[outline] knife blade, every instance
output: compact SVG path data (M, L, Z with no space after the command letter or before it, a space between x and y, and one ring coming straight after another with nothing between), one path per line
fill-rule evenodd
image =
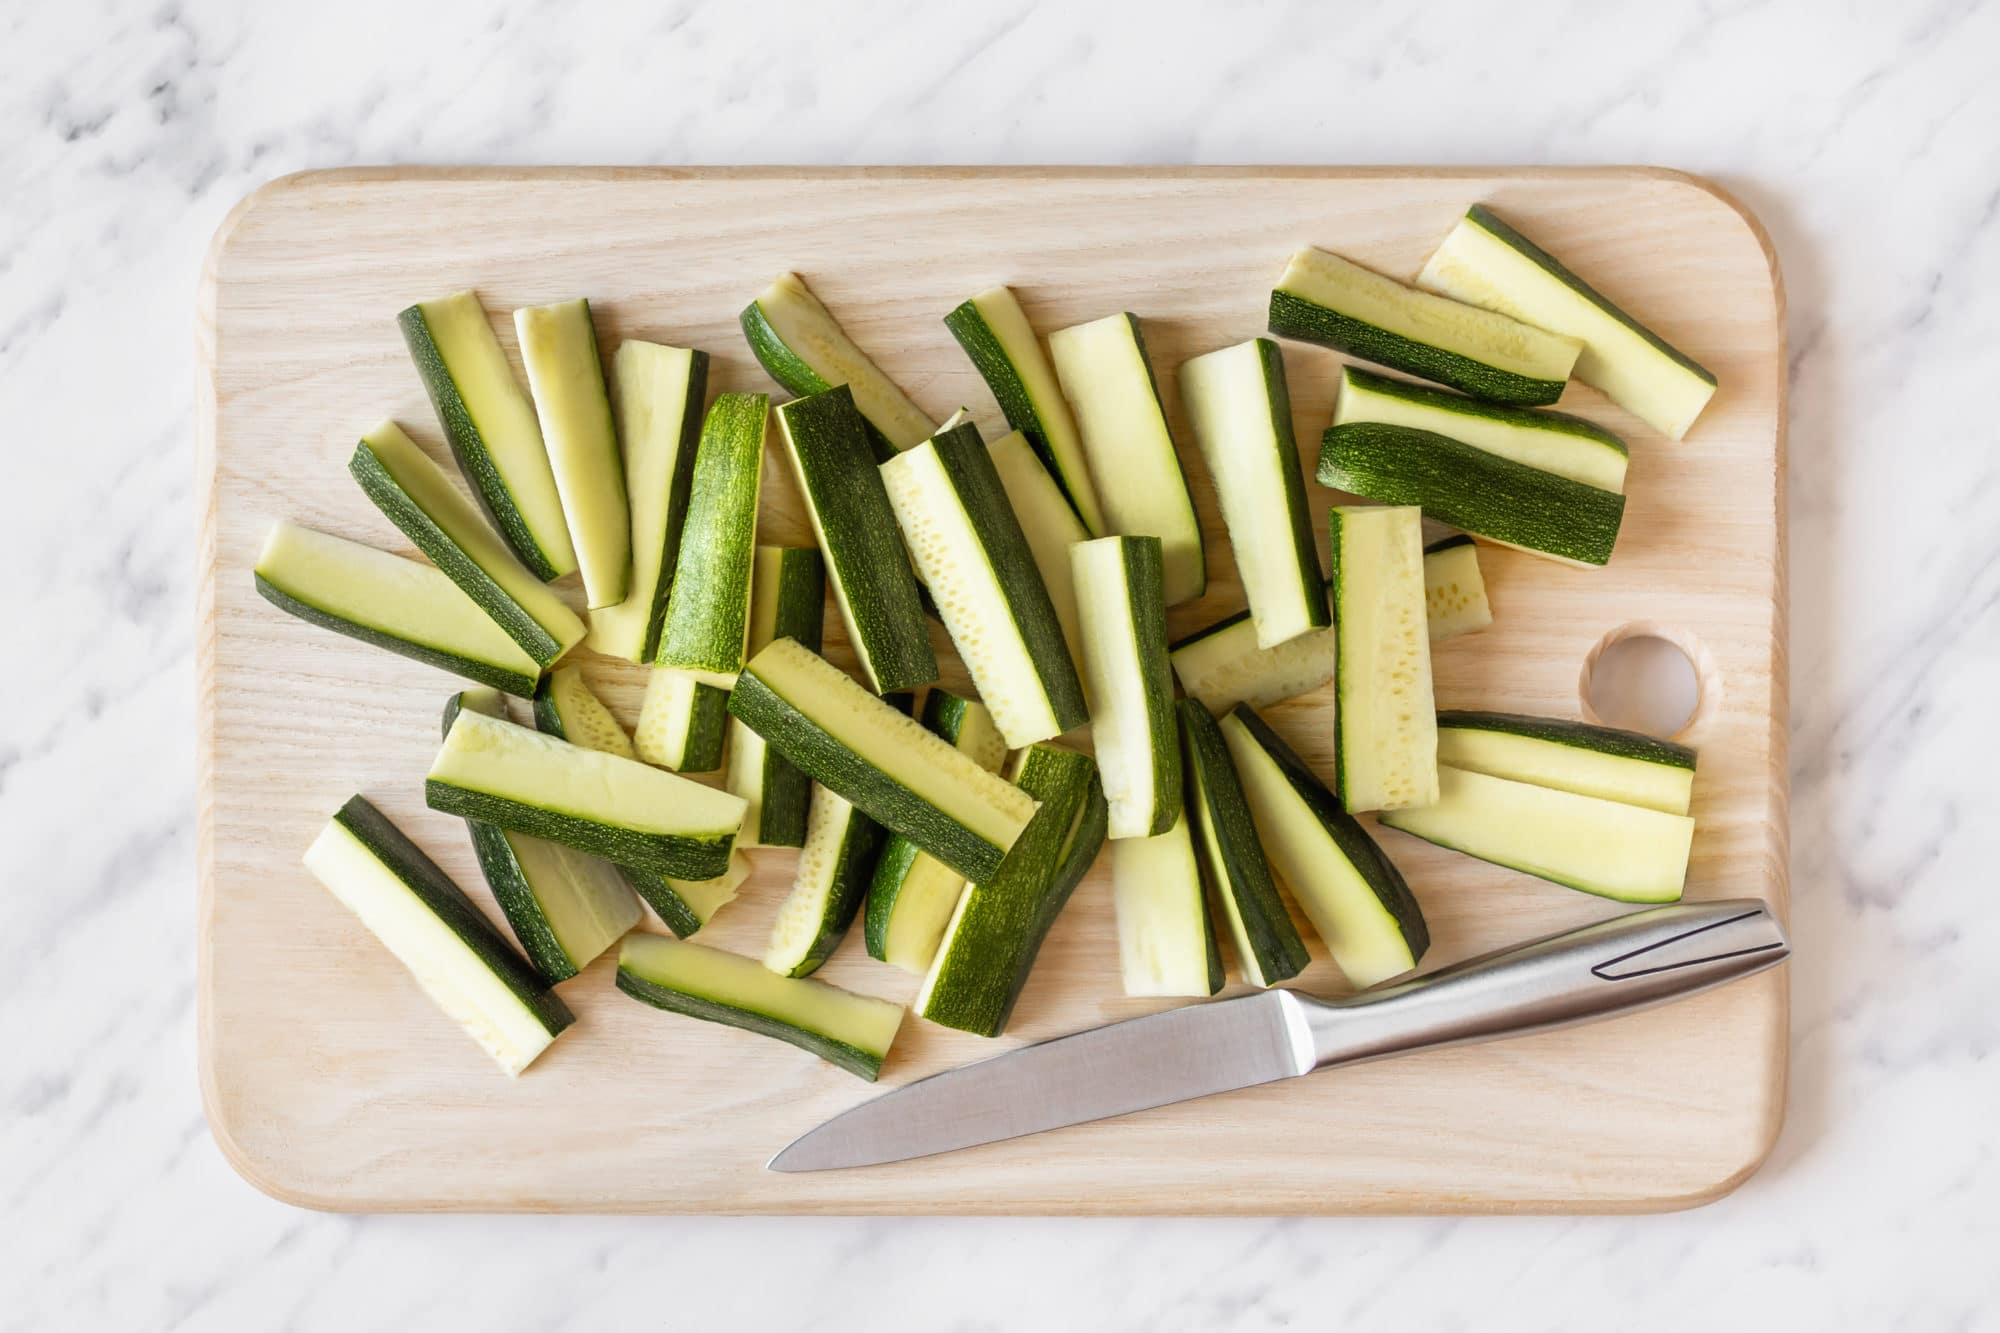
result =
M1175 1009L1050 1040L915 1082L839 1114L798 1138L769 1160L769 1170L792 1172L877 1165L971 1147L1430 1047L1488 1040L1586 1022L1667 1002L1762 971L1789 956L1789 945L1778 919L1757 899L1649 908L1483 957L1382 989L1328 1001L1281 989Z

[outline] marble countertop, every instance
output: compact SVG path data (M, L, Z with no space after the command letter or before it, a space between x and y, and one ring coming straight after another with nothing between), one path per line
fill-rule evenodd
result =
M2000 476L1984 411L2000 350L1999 4L1955 0L1859 10L1802 3L1374 6L1333 17L1318 7L944 6L455 5L355 0L341 6L90 2L8 6L0 20L0 416L10 426L0 510L16 563L4 584L17 687L0 727L0 845L8 848L0 1019L14 1052L0 1069L0 1328L598 1327L633 1320L861 1329L891 1322L952 1328L1483 1327L1976 1327L1995 1317L2000 1078L1999 822L1977 758L2000 727ZM202 249L227 208L260 181L299 168L381 162L941 162L1660 163L1712 175L1761 215L1780 251L1790 300L1794 1021L1790 1115L1774 1157L1746 1186L1711 1207L1663 1217L1268 1221L747 1220L322 1216L270 1201L233 1176L205 1130L194 1076L192 298Z

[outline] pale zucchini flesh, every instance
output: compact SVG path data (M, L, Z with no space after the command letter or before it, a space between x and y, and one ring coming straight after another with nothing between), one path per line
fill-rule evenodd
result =
M1295 252L1270 297L1269 330L1274 334L1319 344L1460 389L1488 401L1541 406L1558 400L1582 346L1577 340L1544 331L1498 313L1407 286L1324 250L1305 248Z
M687 518L654 664L686 670L704 683L723 690L731 687L743 662L748 636L755 539L768 404L765 394L721 393L707 413L698 447Z
M918 587L882 477L868 450L862 419L847 385L782 405L777 410L781 436L834 591L836 604L864 674L877 694L912 688L934 680L939 672Z
M630 508L632 570L625 600L590 612L587 645L595 651L636 663L650 663L656 653L684 528L705 397L709 357L704 352L627 339L613 357L611 385Z
M1671 439L1682 439L1717 389L1717 377L1637 321L1482 205L1474 205L1431 257L1417 279L1419 286L1580 340L1583 346L1574 369L1580 379Z
M636 932L627 937L619 955L618 988L634 998L668 1011L739 1028L792 1044L871 1082L876 1078L903 1019L902 1005L846 991L816 980L780 977L750 958L657 935Z
M1439 799L1429 805L1383 812L1379 822L1441 846L1578 890L1621 901L1652 903L1677 901L1683 892L1695 821L1689 817L1440 765Z
M1183 700L1177 705L1186 764L1185 792L1198 863L1211 895L1228 925L1245 982L1266 988L1301 972L1310 960L1306 946L1284 905L1238 775L1216 720L1195 700Z
M481 871L522 948L537 971L553 983L573 976L639 922L643 910L634 892L612 865L562 846L472 820L465 821ZM483 687L452 695L444 711L443 728L446 733L460 709L468 708L490 716L506 716L500 693Z
M779 276L740 316L740 324L755 356L774 380L797 398L845 385L864 419L872 452L878 462L929 439L937 427L853 341L797 275L787 272Z
M1061 387L1073 409L1091 476L1104 479L1098 491L1105 535L1153 535L1162 541L1165 558L1165 597L1170 607L1202 595L1207 579L1202 536L1136 316L1124 313L1057 331L1049 337L1049 349Z
M1259 338L1191 359L1181 366L1178 381L1190 424L1214 485L1261 648L1269 648L1331 623L1307 505L1282 358L1276 343Z
M1492 614L1475 544L1470 537L1456 536L1430 544L1423 553L1428 633L1434 642L1485 629L1492 624Z
M1390 505L1420 506L1429 518L1487 539L1577 566L1603 566L1613 555L1626 503L1626 497L1530 467L1432 432L1407 427L1357 423L1332 427L1323 437L1317 472L1321 484Z
M961 896L912 1007L923 1016L942 1025L992 1038L1003 1031L1050 927L1105 841L1106 806L1091 758L1057 746L1039 743L1022 752L1012 768L1016 782L1040 804L1034 820L994 875L975 881Z
M1004 285L987 290L958 306L944 321L987 383L1011 427L1029 443L1074 514L1090 535L1104 536L1107 530L1076 422L1058 380L1014 292Z
M1570 720L1491 712L1448 711L1438 714L1439 762L1457 768L1685 816L1691 807L1696 755L1692 748L1639 733Z
M1251 709L1241 706L1219 722L1270 865L1312 924L1347 979L1357 990L1371 987L1414 968L1429 945L1428 928L1420 908L1402 875L1299 757Z
M458 491L443 468L428 457L395 422L384 420L363 436L349 462L349 472L386 517L525 651L543 666L553 663L584 637L584 624L566 603L521 563L472 502Z
M557 669L544 678L533 699L537 730L586 748L630 759L636 757L634 744L620 723L590 687L579 666L569 665Z
M1170 645L1170 660L1185 691L1219 716L1242 702L1259 708L1315 690L1333 680L1337 669L1337 637L1332 627L1312 630L1271 648L1258 648L1256 626L1247 610L1233 614Z
M518 696L531 696L541 675L541 665L439 569L285 521L272 526L256 563L254 575L258 593L278 608L309 623Z
M677 668L652 667L633 738L637 756L646 762L679 772L709 772L721 767L728 720L728 691L707 683L692 672ZM756 819L756 812L746 813L746 822Z
M801 978L815 971L837 948L861 907L884 835L882 828L841 796L823 787L816 787L812 794L808 827L791 887L774 920L763 959L764 966L781 975Z
M1517 463L1607 491L1623 492L1628 463L1628 447L1614 434L1582 418L1544 409L1522 408L1484 402L1459 394L1346 366L1343 370L1334 426L1371 423L1427 430Z
M1085 666L1090 684L1092 739L1109 808L1109 836L1115 839L1148 837L1166 832L1181 814L1181 763L1173 701L1173 678L1167 650L1161 547L1154 537L1105 537L1073 546L1071 556L1083 628Z
M462 473L509 547L531 572L546 582L576 571L578 564L554 476L532 404L519 385L477 295L469 290L408 307L398 316L399 327Z
M867 897L863 936L869 955L920 975L926 972L967 879L899 834L890 834L875 865ZM921 724L989 771L998 773L1007 758L1007 746L984 705L934 687L926 696Z
M631 572L630 519L623 465L588 302L582 299L514 311L518 341L564 517L573 542L589 608L596 609L624 601Z
M555 841L593 855L661 875L699 881L723 873L745 808L742 799L634 760L591 750L474 712L460 712L427 775L426 798L431 807Z
M1129 996L1208 996L1219 991L1225 979L1215 931L1205 903L1203 883L1184 811L1167 832L1152 837L1117 839L1111 842L1114 902L1123 992Z
M573 1015L543 980L513 951L488 920L438 866L364 798L355 795L337 812L303 855L304 866L390 950L437 1006L454 1020L511 1076L519 1073L573 1022Z
M959 425L881 465L881 476L908 547L973 682L1010 747L1017 748L1070 731L1088 718L1083 689L1053 605L1027 541L975 425Z
M1022 432L1016 430L994 442L989 451L1008 502L1018 518L1060 624L1074 664L1082 676L1082 639L1068 548L1091 537Z
M801 846L807 828L811 780L739 719L727 718L727 789L746 799L748 808L738 846ZM760 545L755 557L748 653L753 656L778 638L790 638L817 653L822 641L826 579L824 561L817 549Z
M1350 813L1428 804L1437 796L1435 708L1433 700L1419 510L1414 507L1335 506L1330 519L1332 570L1329 580L1337 633L1335 735L1336 792Z
M812 777L862 808L868 815L971 878L991 875L1034 815L1036 800L979 765L794 640L780 639L751 659L730 698L730 711Z

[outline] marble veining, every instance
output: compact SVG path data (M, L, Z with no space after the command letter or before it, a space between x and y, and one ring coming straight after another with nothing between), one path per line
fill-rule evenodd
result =
M12 1039L0 1078L0 1328L600 1327L614 1321L878 1328L886 1307L938 1328L1621 1327L1973 1328L1995 1321L1996 1037L2000 1037L2000 825L1982 763L2000 724L2000 485L1989 423L2000 291L2000 4L1977 0L1856 8L1757 0L1705 5L1445 2L1417 7L1074 5L483 5L366 0L335 6L79 1L0 6L0 415L10 429L0 507L13 686L0 728L0 846L7 848L0 1024ZM193 295L202 249L228 207L260 181L296 169L368 162L1182 162L1658 162L1713 175L1760 213L1779 246L1790 300L1794 936L1793 1088L1785 1135L1765 1171L1713 1207L1663 1218L1259 1221L919 1221L334 1217L272 1203L233 1176L205 1132L195 1085L192 969Z

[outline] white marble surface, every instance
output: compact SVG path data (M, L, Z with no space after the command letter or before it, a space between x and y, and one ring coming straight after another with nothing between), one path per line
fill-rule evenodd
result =
M0 519L13 554L3 588L15 700L0 716L0 841L6 864L0 1000L0 1327L146 1328L597 1327L617 1323L1170 1329L1358 1326L1962 1328L2000 1322L1991 1204L1999 1184L1999 826L1982 763L2000 726L2000 479L1988 409L2000 360L2000 4L1554 4L1315 7L1000 5L608 5L345 3L0 4L0 420L8 424ZM1761 213L1780 250L1791 300L1795 1026L1790 1119L1769 1166L1733 1197L1696 1212L1656 1218L1151 1222L360 1218L312 1215L264 1199L230 1173L204 1130L195 1084L192 1009L192 297L202 246L229 205L261 180L305 166L391 162L1656 162L1714 175Z

